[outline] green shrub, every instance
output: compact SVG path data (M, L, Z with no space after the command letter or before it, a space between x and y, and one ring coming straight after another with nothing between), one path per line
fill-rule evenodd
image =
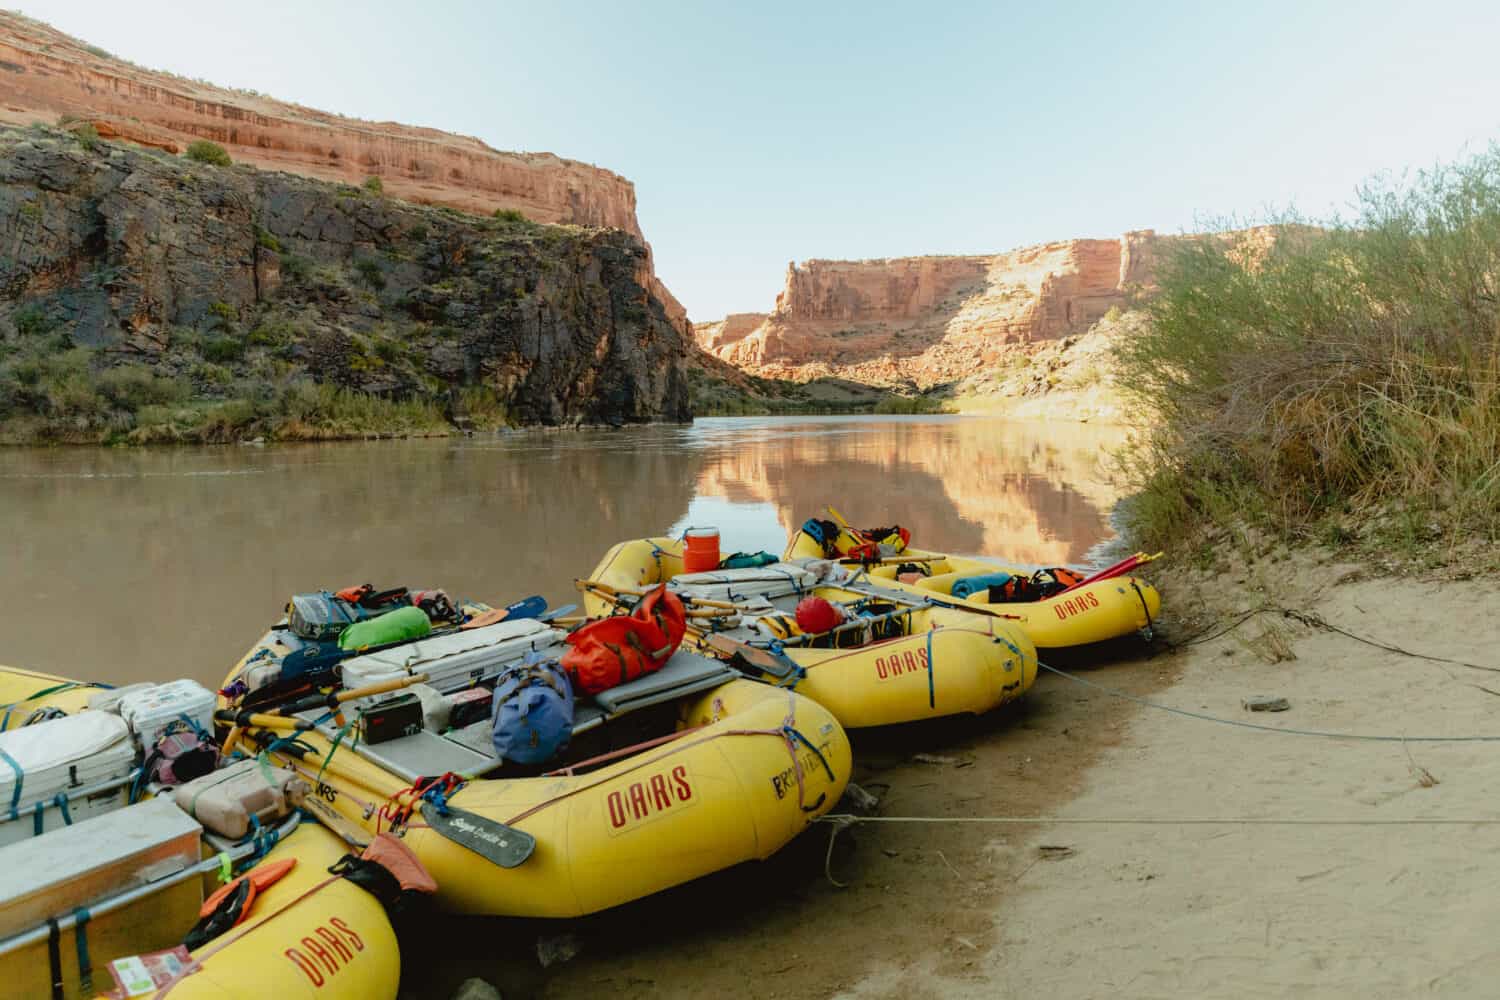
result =
M933 414L946 412L946 405L941 399L925 396L915 396L909 397L893 395L881 399L875 406L873 412L880 414Z
M175 379L161 377L140 364L124 364L107 370L97 377L98 393L115 408L132 412L149 405L165 405L182 402L190 393L189 387Z
M359 259L354 262L354 267L359 277L367 286L376 291L384 290L386 284L386 280L383 272L378 262L368 259Z
M511 223L524 223L529 221L526 215L517 209L509 208L496 209L493 214L493 218L502 222Z
M52 330L55 325L40 305L30 304L19 309L12 315L12 321L18 334L26 338L30 338L43 336Z
M208 314L214 321L214 325L221 328L231 328L238 319L238 314L234 307L225 302L217 301L208 306Z
M194 379L211 386L228 386L233 380L233 376L229 369L221 365L207 362L193 366L192 375Z
M376 195L383 195L383 183L380 177L376 176L369 176L363 182L362 187L367 191Z
M1500 226L1500 147L1466 162L1420 174L1407 185L1377 182L1359 191L1357 217L1314 227L1291 223L1249 234L1184 241L1164 266L1147 328L1121 345L1119 380L1160 417L1130 464L1142 494L1130 513L1132 531L1145 543L1163 543L1205 523L1244 520L1294 536L1334 537L1317 522L1352 511L1400 510L1443 531L1500 536Z
M244 355L245 345L239 338L232 336L216 336L205 341L202 347L202 356L208 361L218 363L239 361Z
M257 225L255 229L256 242L258 246L269 251L281 254L282 246L275 236L265 229Z
M226 150L218 144L208 140L196 140L188 145L185 151L186 157L194 161L211 165L227 167L231 165L232 161Z
M279 260L280 273L288 280L295 281L303 280L308 276L311 265L308 259L285 252L281 252Z
M90 123L85 123L69 130L82 148L89 152L96 152L102 141L97 129Z

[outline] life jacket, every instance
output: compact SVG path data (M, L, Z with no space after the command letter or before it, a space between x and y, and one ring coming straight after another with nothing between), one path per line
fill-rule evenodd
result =
M1084 575L1065 567L1051 567L1038 570L1031 576L1031 581L1038 595L1035 599L1040 600L1054 596L1086 579Z
M248 917L259 894L290 872L297 862L295 857L258 865L245 874L222 886L208 897L200 908L198 920L190 930L182 943L190 950L196 949L243 922Z
M1052 567L1037 570L1028 577L1013 575L1002 582L989 583L988 603L1020 603L1041 601L1056 595L1084 579L1081 574L1063 567Z
M845 544L839 551L843 558L865 562L870 562L899 554L905 551L910 539L910 531L897 525L889 527L866 529L848 528L847 532L854 540L852 544Z
M801 531L819 545L825 558L834 558L840 554L838 546L840 531L839 525L830 520L823 520L812 518L802 524Z
M643 598L630 616L616 615L587 623L569 635L565 641L570 647L560 661L572 679L577 690L592 695L659 669L680 645L686 629L686 614L681 600L662 584Z
M438 885L411 849L400 839L388 833L381 833L357 856L348 853L327 870L332 874L340 875L369 892L379 900L389 913L396 915L410 907L414 902L435 893Z
M492 743L498 758L522 764L538 764L549 760L568 744L571 736L574 713L574 697L571 683L556 661L546 659L534 651L529 653L523 663L504 672L495 686L492 707Z

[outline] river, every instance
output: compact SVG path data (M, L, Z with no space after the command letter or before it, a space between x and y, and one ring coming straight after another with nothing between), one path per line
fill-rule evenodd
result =
M276 619L290 594L362 583L446 588L451 595L504 603L535 592L562 604L575 599L573 585L615 541L698 526L719 526L724 550L782 550L789 531L831 503L857 525L906 525L916 547L956 553L1001 555L1026 563L1080 563L1107 537L1114 495L1099 461L1124 435L1112 428L961 417L704 418L692 425L563 432L528 431L483 438L159 449L0 449L0 606L11 624L0 631L0 662L111 683L189 676L216 687L231 663Z

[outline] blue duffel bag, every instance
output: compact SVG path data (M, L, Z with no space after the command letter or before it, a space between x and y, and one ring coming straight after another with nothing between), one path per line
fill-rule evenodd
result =
M545 659L535 652L530 652L523 663L502 674L494 690L492 714L492 739L495 752L500 758L522 764L539 764L551 759L568 744L571 735L574 713L574 697L569 679L556 660Z

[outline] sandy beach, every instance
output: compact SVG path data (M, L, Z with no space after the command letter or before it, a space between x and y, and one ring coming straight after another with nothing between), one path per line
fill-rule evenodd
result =
M1036 995L1058 997L1490 995L1500 959L1493 928L1500 906L1500 825L1393 825L1390 820L1500 819L1491 794L1500 775L1500 747L1485 742L1421 743L1422 736L1500 735L1500 679L1484 671L1403 656L1267 612L1210 641L1073 671L1088 681L1178 708L1260 725L1402 737L1408 741L1356 741L1254 731L1159 711L1047 674L1017 710L940 726L859 734L857 780L881 795L883 817L1047 816L1091 822L1071 824L880 823L840 834L829 857L827 833L816 828L775 858L564 929L582 949L577 959L537 971L529 938L513 944L515 959L467 967L514 995L570 996L586 989L630 996L921 997ZM1362 576L1356 568L1311 556L1213 576L1178 573L1167 581L1167 598L1182 616L1163 631L1181 641L1233 621L1232 613L1270 603L1305 610L1358 634L1415 650L1500 668L1500 623L1483 612L1498 600L1494 583L1435 584ZM1287 698L1283 713L1250 713L1241 703L1255 694ZM1284 825L1176 823L1226 818L1298 821ZM1139 826L1091 821L1149 819Z

